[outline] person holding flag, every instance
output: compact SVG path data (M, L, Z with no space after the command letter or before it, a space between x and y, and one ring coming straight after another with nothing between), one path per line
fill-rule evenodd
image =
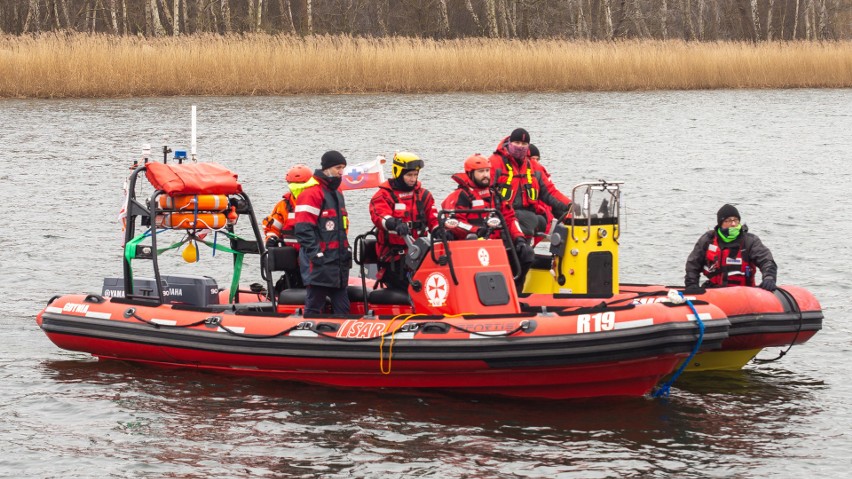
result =
M445 230L438 227L437 212L432 194L421 186L419 180L419 172L425 164L416 154L408 152L396 152L393 158L392 167L392 179L381 184L371 200L370 207L371 219L377 230L377 253L379 258L377 280L388 288L408 291L408 278L404 266L404 255L407 249L404 238L410 235L415 239L426 236L430 231L434 239L441 240L445 239Z

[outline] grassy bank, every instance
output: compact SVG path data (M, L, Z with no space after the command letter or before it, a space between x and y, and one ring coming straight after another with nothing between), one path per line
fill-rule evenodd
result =
M411 92L605 91L673 89L852 87L852 43L688 43L680 41L631 41L608 43L588 43L548 40L530 42L476 39L441 41L397 38L365 39L344 37L236 36L201 36L152 39L96 35L47 35L38 37L0 37L0 97L25 98L106 97L187 95L269 95L315 93Z

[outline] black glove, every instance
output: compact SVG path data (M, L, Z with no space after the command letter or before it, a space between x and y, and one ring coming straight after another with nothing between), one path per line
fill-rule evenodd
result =
M434 229L433 229L431 233L433 240L438 241L443 241L447 239L446 230L443 228L438 227Z
M684 290L683 293L687 295L693 295L702 294L706 292L706 290L698 285L696 284L694 285L687 285Z
M776 282L773 278L764 278L760 284L759 287L765 290L770 291L774 291L777 289Z
M558 219L562 218L562 216L566 214L570 210L570 206L566 205L559 205L552 208L552 212L555 218Z
M278 247L279 245L279 239L273 236L270 237L266 239L266 248Z
M403 236L407 236L410 234L410 230L407 224L403 222L399 222L395 227L394 230L398 235Z
M519 262L522 264L531 264L534 260L535 254L533 248L529 245L524 237L519 237L515 239L515 248L518 258Z
M479 238L487 239L490 237L491 233L490 228L486 227L487 226L483 226L479 228L478 228L476 233L476 237Z
M402 222L399 219L395 218L389 218L387 219L386 219L384 224L387 231L395 231L396 227Z

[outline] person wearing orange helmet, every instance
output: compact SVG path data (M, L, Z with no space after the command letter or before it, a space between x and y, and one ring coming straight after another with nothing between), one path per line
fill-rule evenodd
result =
M297 198L304 189L318 183L313 177L313 171L305 165L298 164L289 169L285 177L289 190L275 206L271 214L263 220L266 247L293 246L297 251L300 245L295 236L295 209ZM275 288L287 286L291 288L304 288L298 265L294 265L293 270L286 270L283 279L287 282Z
M488 159L478 153L467 158L464 163L464 173L453 174L452 178L459 186L442 203L442 210L469 210L492 209L499 211L506 222L496 228L488 225L488 221L493 213L457 212L452 215L456 226L446 229L453 239L481 238L486 239L502 239L500 227L506 228L512 243L506 246L515 248L522 269L516 280L516 287L520 290L523 286L525 277L534 259L534 252L521 230L510 204L502 199L491 184L491 165Z
M289 190L275 206L272 212L263 222L266 247L276 247L282 244L298 248L299 245L295 238L294 232L295 220L295 208L297 197L306 187L316 183L311 169L304 164L298 164L289 169L285 177L288 184Z

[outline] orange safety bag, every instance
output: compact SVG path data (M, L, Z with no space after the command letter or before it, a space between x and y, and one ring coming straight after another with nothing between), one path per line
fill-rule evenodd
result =
M165 213L167 214L157 216L156 223L158 227L162 227L176 229L216 229L223 228L228 223L225 214L219 213L201 213L197 214L189 213Z
M241 186L237 181L237 175L221 165L213 163L164 164L160 163L150 163L146 165L147 177L154 188L165 192L168 196L206 194L217 195L237 194L242 192Z
M197 209L199 211L224 211L228 209L229 201L227 195L177 195L172 197L161 195L158 199L160 208L164 210L188 210L193 211Z

